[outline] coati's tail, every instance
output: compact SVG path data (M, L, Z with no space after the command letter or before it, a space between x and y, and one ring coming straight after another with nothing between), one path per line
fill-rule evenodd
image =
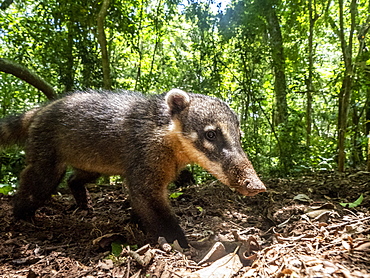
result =
M26 141L28 137L28 130L34 116L39 109L36 108L22 114L10 116L2 119L0 119L0 148L17 144L22 146Z

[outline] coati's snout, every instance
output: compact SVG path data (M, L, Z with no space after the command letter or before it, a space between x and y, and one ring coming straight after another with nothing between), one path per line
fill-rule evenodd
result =
M266 188L265 186L258 176L248 158L241 148L236 146L236 150L228 151L224 151L219 155L220 161L219 160L221 170L212 172L212 170L206 169L215 175L214 176L227 185L241 194L247 196L253 196L261 192L265 192Z
M252 165L246 156L244 156L244 162L240 163L236 165L230 165L231 170L229 175L229 183L226 184L230 187L234 189L243 195L248 196L253 196L261 192L265 192L266 188L262 181L258 177ZM229 171L225 168L226 172Z
M239 121L236 115L227 104L216 98L206 97L202 95L187 95L186 93L176 89L171 91L167 95L167 99L173 115L174 130L182 146L182 152L189 158L190 162L197 163L208 171L225 184L246 196L253 196L266 190L264 185L257 175L251 163L244 152L241 146Z
M256 181L252 181L248 179L246 179L242 184L241 186L235 187L236 190L243 195L248 196L253 196L261 192L265 192L266 191L266 187L264 185L260 180Z

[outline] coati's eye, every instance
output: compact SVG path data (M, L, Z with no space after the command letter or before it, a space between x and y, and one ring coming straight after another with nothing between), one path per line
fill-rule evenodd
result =
M212 130L210 130L206 132L205 135L206 139L210 141L214 141L216 138L216 131Z

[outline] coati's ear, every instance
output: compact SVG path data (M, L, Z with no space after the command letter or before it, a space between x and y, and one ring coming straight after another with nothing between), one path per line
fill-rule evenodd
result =
M190 99L189 95L185 92L179 89L172 89L166 94L165 98L166 102L170 109L172 115L177 114L178 114L188 107L190 103Z

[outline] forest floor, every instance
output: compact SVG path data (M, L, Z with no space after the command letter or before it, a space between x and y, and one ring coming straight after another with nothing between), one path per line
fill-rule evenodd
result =
M145 245L145 238L136 225L130 222L130 208L127 198L127 189L121 185L99 186L89 185L95 211L89 214L74 209L72 197L65 189L54 195L51 201L37 212L33 222L14 221L11 214L11 196L0 195L0 277L25 278L48 277L163 277L202 277L278 277L370 277L370 173L361 171L343 175L332 172L312 174L297 178L264 180L269 191L253 197L245 197L233 192L223 185L215 181L183 188L182 195L170 201L193 247L188 250L167 250L165 245ZM340 202L354 202L362 193L364 198L360 206L352 208L341 207ZM120 242L129 244L122 249Z

